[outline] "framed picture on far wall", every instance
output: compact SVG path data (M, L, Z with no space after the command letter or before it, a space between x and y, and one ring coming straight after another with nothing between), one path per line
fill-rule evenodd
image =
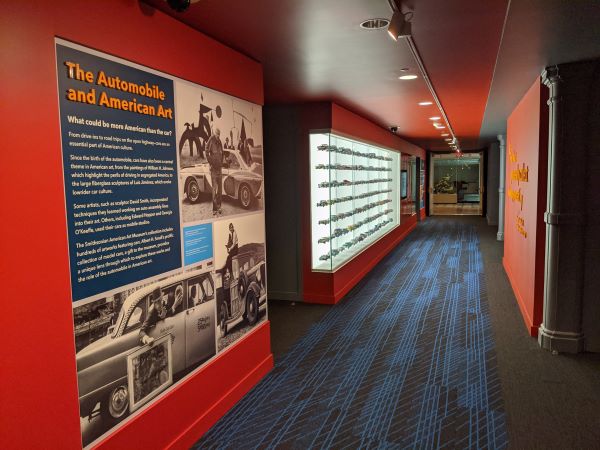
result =
M127 360L130 412L134 411L153 398L172 384L173 380L172 353L171 346L171 334L160 337L150 344L144 346L127 356Z
M407 186L408 188L407 181L407 170L401 170L400 178L401 198L402 199L406 199L407 197Z

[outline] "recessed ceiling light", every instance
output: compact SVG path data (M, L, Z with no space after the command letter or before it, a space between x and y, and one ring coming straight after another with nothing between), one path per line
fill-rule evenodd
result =
M436 129L443 129L446 127L438 123L435 123L433 124Z
M388 19L378 18L374 18L376 19L370 19L363 21L360 25L361 28L369 30L373 30L382 29L388 27L390 23Z
M439 120L442 118L438 116L432 116L434 117L429 117L429 120Z
M401 80L410 80L418 78L418 76L413 74L414 75L404 75L397 77Z
M447 138L443 140L450 142L453 140L450 138Z
M432 105L432 102L430 101L423 101L418 103L419 106L427 106Z
M449 136L449 134L447 133L443 133L440 135L444 137L445 136Z

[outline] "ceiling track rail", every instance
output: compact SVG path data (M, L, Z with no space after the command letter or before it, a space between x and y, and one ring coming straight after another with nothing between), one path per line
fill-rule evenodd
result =
M443 118L449 133L451 134L453 145L456 145L457 151L460 151L460 145L444 109L434 88L414 41L413 36L409 36L401 40L405 40L418 66L422 76Z
M413 38L411 34L402 38L407 44L412 55L418 66L420 72L427 86L429 91L443 118L447 129L451 136L452 140L452 146L454 146L457 152L461 152L460 145L444 109L434 88ZM388 3L393 12L397 11L404 15L405 14L402 10L401 5L399 5L397 0L388 0ZM408 14L412 15L412 11L408 11Z

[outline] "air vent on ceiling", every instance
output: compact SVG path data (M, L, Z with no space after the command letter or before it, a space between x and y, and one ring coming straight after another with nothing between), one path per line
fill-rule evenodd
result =
M388 27L389 23L390 23L388 19L378 18L374 18L376 19L370 19L363 21L360 25L361 28L371 30L382 29Z

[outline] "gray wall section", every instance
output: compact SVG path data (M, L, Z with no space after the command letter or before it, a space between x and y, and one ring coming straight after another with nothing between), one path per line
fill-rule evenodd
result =
M498 226L499 202L499 173L500 169L499 150L499 142L494 142L488 147L487 156L487 191L486 195L487 203L487 212L486 217L488 225L493 226Z
M586 351L600 352L600 82L600 60L595 60L590 76L586 78L584 83L574 79L574 84L579 86L579 105L574 106L575 111L579 106L581 112L578 117L584 124L581 128L582 138L581 143L585 150L585 159L574 164L579 167L579 176L585 175L585 189L582 193L585 197L585 208L586 222L584 234L584 268L583 317L583 331L585 339L585 347ZM571 124L571 119L566 122Z
M297 178L297 162L300 116L297 108L281 106L272 106L263 108L265 177L265 208L268 279L268 297L272 299L296 301L301 299L300 230L300 200Z
M263 108L264 137L265 145L265 211L268 276L268 294L271 299L295 301L304 301L303 258L311 255L303 255L303 247L306 239L310 239L310 230L305 237L301 228L307 221L303 214L309 214L310 177L309 158L309 130L318 130L331 129L332 103L328 102L317 103L267 106Z
M600 59L549 67L544 74L543 79L550 87L550 107L548 189L546 220L546 248L544 317L540 332L539 343L545 348L552 350L574 352L582 350L600 352L600 150Z

